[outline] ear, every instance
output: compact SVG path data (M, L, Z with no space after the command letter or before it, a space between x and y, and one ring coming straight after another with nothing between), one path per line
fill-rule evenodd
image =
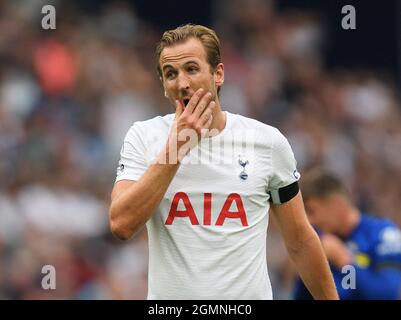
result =
M217 87L221 87L224 83L224 67L223 63L219 63L216 68L215 72L214 73L214 80Z

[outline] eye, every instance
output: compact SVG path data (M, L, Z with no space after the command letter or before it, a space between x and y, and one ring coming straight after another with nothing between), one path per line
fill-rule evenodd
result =
M195 66L190 66L187 68L187 72L190 73L196 73L198 70L199 69Z
M165 75L166 79L173 79L174 75L175 77L175 72L171 71L168 71Z

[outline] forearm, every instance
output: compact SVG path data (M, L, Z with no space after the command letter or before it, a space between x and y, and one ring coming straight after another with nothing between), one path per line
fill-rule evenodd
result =
M110 218L111 228L114 234L120 239L125 240L131 237L147 222L159 205L176 173L179 167L179 163L168 164L166 161L159 161L165 157L168 157L167 147L161 154L158 161L149 167L142 177L111 203L110 210Z
M300 244L296 250L289 250L290 256L296 266L300 276L308 289L314 298L314 299L325 300L327 299L334 300L338 299L338 296L334 281L325 255L317 235L312 229L308 234L308 237L303 241Z

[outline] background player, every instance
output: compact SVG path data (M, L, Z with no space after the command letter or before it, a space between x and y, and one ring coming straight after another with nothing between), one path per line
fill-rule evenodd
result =
M335 176L321 169L315 169L303 177L302 187L306 210L310 221L319 230L322 243L331 267L339 294L341 299L401 299L401 231L394 223L387 219L381 219L370 215L364 214L353 204L345 187ZM342 268L347 265L355 267L355 289L343 287L342 282L347 272L341 273ZM295 291L295 299L306 299L310 296L304 286L298 281Z

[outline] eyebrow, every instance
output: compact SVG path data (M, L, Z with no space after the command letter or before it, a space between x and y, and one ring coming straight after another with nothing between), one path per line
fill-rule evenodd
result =
M165 65L164 67L163 65L162 71L163 69L163 73L166 69L174 69L173 66L169 65Z
M168 65L164 65L162 69L163 73L164 71L165 73L166 69L173 69L175 68L171 65L167 64ZM190 64L194 64L199 65L199 63L198 62L194 60L189 60L191 61L188 61L183 65L186 66Z

